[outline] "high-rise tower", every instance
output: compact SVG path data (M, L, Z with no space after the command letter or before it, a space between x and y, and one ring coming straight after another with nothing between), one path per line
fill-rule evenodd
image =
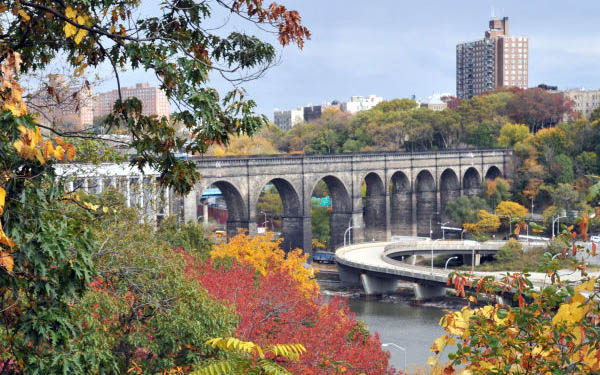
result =
M489 21L489 29L485 33L484 39L456 45L457 67L456 74L457 98L469 98L502 87L511 87L528 88L528 38L523 36L510 36L508 30L508 16L501 19L495 18Z

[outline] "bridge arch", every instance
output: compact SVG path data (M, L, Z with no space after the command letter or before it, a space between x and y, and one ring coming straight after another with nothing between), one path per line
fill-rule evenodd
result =
M498 166L492 165L487 170L485 177L486 180L493 180L499 177L502 177L502 173L500 169L501 168L496 167Z
M412 191L410 181L406 174L401 171L397 171L391 176L390 193L390 213L391 235L412 235Z
M417 235L427 237L431 236L430 229L433 230L438 227L437 223L438 217L437 213L438 209L437 204L437 192L435 179L431 173L427 170L423 170L416 176L416 185L415 187L417 199Z
M352 216L352 202L350 193L343 181L339 178L333 175L326 175L315 181L310 190L309 198L311 196L318 183L322 180L327 186L331 200L330 227L330 248L334 249L344 244L344 233L348 227Z
M207 186L215 186L222 192L227 208L227 221L226 228L228 237L235 236L240 228L247 230L249 229L249 222L248 207L244 198L240 191L240 189L230 182L223 180L218 180L211 183Z
M386 239L386 195L384 183L381 177L376 172L370 172L364 178L364 182L366 186L365 196L363 200L363 209L364 235L366 241L373 239L382 241Z
M281 214L281 232L283 240L281 248L287 251L297 248L303 248L302 215L302 205L297 191L292 184L288 180L281 178L274 178L264 184L258 195L254 201L255 213L260 217L257 207L261 192L270 184L274 186L278 193L281 200L283 210Z
M449 168L444 170L440 178L440 216L443 222L447 221L447 216L445 212L446 207L448 203L460 196L460 182L458 177L453 169Z
M468 196L475 196L479 194L481 190L481 184L482 180L479 172L476 168L470 167L465 171L463 179L463 186L464 194Z

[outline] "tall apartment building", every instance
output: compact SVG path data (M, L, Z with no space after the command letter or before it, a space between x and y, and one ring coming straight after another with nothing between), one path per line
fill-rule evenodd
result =
M121 87L121 94L124 99L131 97L135 97L142 102L142 114L146 116L155 114L161 117L166 115L167 119L170 115L169 101L164 91L156 87L150 87L148 83L139 83L134 87ZM96 98L96 102L94 108L94 116L103 116L111 113L115 102L119 97L118 89L99 94Z
M300 123L304 122L304 107L299 107L294 110L274 110L274 122L277 126L283 130L288 130Z
M528 87L528 38L523 36L509 36L508 16L501 19L496 18L489 21L489 29L485 33L484 39L458 44L456 48L456 89L458 98L468 98L503 87L518 87L524 89Z
M600 90L591 90L578 89L574 90L566 90L562 91L562 94L574 102L573 111L577 112L586 118L589 118L590 114L597 108L600 107Z
M46 126L53 126L64 131L80 131L93 125L93 88L82 86L75 86L71 83L67 82L65 76L61 74L49 74L47 85L36 91L27 95L28 105L31 111L38 114L39 121Z

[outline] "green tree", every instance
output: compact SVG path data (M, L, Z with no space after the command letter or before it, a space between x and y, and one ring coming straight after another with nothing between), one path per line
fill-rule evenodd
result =
M75 351L89 354L91 359L86 363L87 373L123 374L134 371L142 373L162 373L178 366L200 367L207 359L216 357L212 349L204 343L212 337L228 335L234 330L237 319L230 308L218 303L195 281L186 276L186 256L202 259L207 258L207 247L198 224L189 224L177 229L173 220L167 219L159 227L155 236L153 225L140 224L140 214L137 209L125 207L114 191L109 191L101 197L93 199L97 204L110 209L90 226L98 238L104 239L96 249L93 260L98 273L90 288L74 307L74 324L84 327L75 345ZM173 246L182 246L178 251Z
M476 126L469 134L466 138L465 142L479 148L491 148L496 146L496 134L494 125L488 121L484 121Z
M317 204L312 204L310 212L311 216L313 238L315 238L321 243L325 244L326 248L329 248L330 242L330 222L331 212L329 208L316 205Z
M574 176L573 161L568 155L564 154L560 154L555 158L553 162L550 166L550 172L553 178L556 183L572 183L574 180Z
M477 220L477 215L481 210L485 210L489 211L489 208L485 200L476 196L471 197L465 196L461 196L454 200L447 203L445 211L448 217L454 225L461 226L465 223L475 223Z

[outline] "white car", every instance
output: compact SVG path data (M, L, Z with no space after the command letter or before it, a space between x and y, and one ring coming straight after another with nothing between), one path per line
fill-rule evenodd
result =
M592 236L590 237L590 241L596 243L600 243L600 236L596 235L597 236Z

